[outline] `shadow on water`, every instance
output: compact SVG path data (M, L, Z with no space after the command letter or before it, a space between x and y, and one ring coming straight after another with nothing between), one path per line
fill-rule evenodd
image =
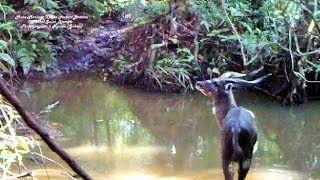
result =
M50 113L46 114L42 117L50 122L59 124L65 138L57 139L58 143L69 152L97 179L206 179L223 179L220 163L220 156L219 131L211 111L211 102L205 97L198 93L190 94L166 94L148 93L122 87L111 86L93 77L68 76L54 81L39 83L25 83L22 89L30 89L30 96L21 93L21 98L29 111L38 112L44 107L59 100L61 104ZM304 105L296 107L281 107L279 103L262 95L244 92L236 93L237 103L252 110L256 114L259 133L259 147L250 171L248 179L293 179L320 178L320 166L317 161L320 151L320 136L318 132L320 128L319 114L320 102L309 102ZM50 151L43 147L49 157L54 157Z

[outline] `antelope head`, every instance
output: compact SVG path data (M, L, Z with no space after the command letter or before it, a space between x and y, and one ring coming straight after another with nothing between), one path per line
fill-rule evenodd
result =
M253 78L252 77L254 76L264 68L259 69L246 74L234 72L227 72L216 78L209 80L201 81L197 81L196 84L196 89L203 93L206 97L207 96L214 101L218 100L218 99L221 95L228 94L228 93L234 86L238 87L245 86L252 86L256 85L272 74L268 74L257 79L251 81L242 79L240 78L249 77Z

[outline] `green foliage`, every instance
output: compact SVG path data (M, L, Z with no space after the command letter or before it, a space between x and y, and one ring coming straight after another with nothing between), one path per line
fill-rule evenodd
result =
M4 23L0 23L0 31L5 31L7 33L11 36L12 36L12 33L15 29L15 27L14 27L12 22L2 22Z
M56 51L48 41L51 38L49 32L34 31L29 35L32 36L27 39L28 40L20 39L19 43L15 44L14 47L14 52L19 63L22 68L25 75L27 75L33 66L34 70L46 72L47 68L51 68L53 63L54 65L56 62Z
M18 163L20 167L23 166L22 160L23 156L30 152L30 146L32 147L34 144L29 138L20 136L16 134L15 128L20 121L20 117L16 111L12 107L12 106L4 101L2 96L0 96L0 110L1 114L0 123L0 137L1 141L0 146L0 169L2 172L2 178L10 174L14 164ZM20 126L24 126L21 123Z
M83 3L84 7L89 10L95 19L98 19L103 12L104 7L103 3L100 2L96 0L84 0Z
M25 75L29 73L31 69L45 72L50 68L57 71L56 60L57 50L64 51L64 45L59 43L55 44L51 43L51 41L60 42L62 30L53 36L50 32L34 30L30 32L25 32L15 26L12 15L16 11L12 8L12 4L3 5L1 2L0 7L0 12L5 18L0 18L0 34L1 38L0 45L0 68L5 72L9 72L9 69L14 68L21 67ZM94 22L100 17L104 8L103 4L98 0L88 0L80 1L68 0L64 1L50 0L24 0L25 7L22 9L18 9L19 14L30 14L30 12L42 13L59 14L72 11L78 12L91 14Z
M115 60L115 67L117 71L121 74L129 73L134 71L134 69L130 68L130 67L129 63L125 60L123 56L120 55L118 59Z
M254 33L254 32L251 32L244 34L243 39L243 43L246 50L250 56L253 56L257 53L256 50L258 46L258 39L257 34Z
M22 66L24 74L27 75L31 68L31 66L35 60L35 59L37 56L32 50L28 50L27 48L22 47L21 49L20 47L17 53L17 57L21 66ZM25 44L27 44L26 41Z
M13 59L11 58L9 54L4 53L0 53L0 59L7 63L13 67L15 66L15 63Z
M145 17L140 17L136 19L135 18L134 24L137 26L143 25L148 23L149 22L149 18Z
M16 65L14 60L11 55L8 42L3 40L0 40L0 66L1 70L7 73L9 72L9 68L7 67L15 67ZM11 39L12 37L12 33L15 28L13 26L12 22L3 22L5 23L0 23L0 35L2 31L3 33L8 35ZM3 12L7 12L9 11L5 11ZM7 6L6 6L5 7L9 7ZM7 9L9 8L5 8Z
M193 5L195 6L194 10L198 11L202 17L202 21L200 25L206 29L208 33L200 38L201 51L206 51L204 43L209 42L216 44L223 44L230 51L224 51L220 54L209 54L209 59L221 59L230 58L230 53L242 54L242 57L246 57L249 59L243 59L243 65L248 66L258 63L269 63L270 57L282 57L283 53L287 53L289 59L282 58L270 63L279 65L283 61L291 63L286 67L293 67L288 70L304 81L307 81L302 73L297 71L298 65L294 59L301 59L303 64L303 68L305 72L316 71L318 68L317 58L313 56L317 54L318 47L317 43L320 31L312 25L312 20L319 20L320 16L319 4L315 4L317 1L309 1L303 2L291 0L289 1L279 0L251 1L247 0L241 1L238 0L226 1L226 6L215 0L210 0L206 1L200 0L195 0ZM308 52L302 52L301 49L306 49L308 46Z
M51 10L56 10L60 7L58 7L58 3L52 0L41 0L40 2L40 6L44 8L44 9ZM31 3L32 5L32 1L35 2L32 0L31 1L30 5ZM26 0L28 1L30 0Z
M194 2L196 10L197 11L199 12L202 18L202 22L200 24L205 26L208 31L210 31L211 28L217 25L218 21L224 18L222 14L222 11L215 0L210 0L206 1L202 0L195 0Z
M169 4L165 1L153 1L148 4L145 4L139 0L135 0L129 3L130 2L127 2L122 4L123 9L127 15L131 15L136 25L140 25L145 24L151 20L149 19L158 15L163 14L169 10Z
M152 1L151 3L144 6L143 9L145 13L149 16L155 16L160 14L164 14L164 13L169 11L169 2L168 4L165 0L164 2L162 1Z
M176 84L177 84L181 87L186 90L190 89L193 90L194 88L190 72L195 68L194 59L194 57L190 50L191 49L183 48L178 48L177 51L178 57L166 57L156 61L155 65L154 66L154 71L155 72L150 75L157 80L158 84L162 87L161 84L164 83L170 83L170 80L174 80Z
M109 10L122 10L126 4L130 3L132 1L130 0L110 0L109 2L108 0L108 3L107 2L104 2L104 4L108 9ZM110 4L111 6L110 8L109 6ZM107 4L110 3L109 4L109 5Z
M2 5L2 9L1 10L7 15L8 15L12 14L16 12L12 7L6 5Z

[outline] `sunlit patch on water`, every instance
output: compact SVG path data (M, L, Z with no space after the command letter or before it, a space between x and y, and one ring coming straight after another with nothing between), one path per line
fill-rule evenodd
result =
M269 169L252 169L248 176L248 180L252 179L253 180L302 180L303 175L298 172L285 170Z
M109 175L98 177L98 179L105 179L130 180L220 180L224 179L222 171L217 169L218 170L199 171L179 173L173 175L167 174L161 174L158 172L139 172L133 171L127 170L129 171L123 171L113 172ZM252 169L245 180L300 180L299 176L297 172L287 171L281 171L270 169Z
M132 170L128 169L126 170L119 170L110 172L103 174L97 174L96 172L91 174L96 178L93 179L102 180L147 180L220 180L224 179L222 171L217 169L216 170L200 171L194 171L174 173L169 173L161 172L158 170L146 170L148 169ZM302 179L297 172L289 171L285 171L281 170L281 171L274 169L251 169L246 179L247 180L302 180ZM48 180L46 179L55 180L66 180L71 178L61 173L61 171L54 171L48 169L48 173L45 172L45 170L35 173L34 174L36 179L43 180Z

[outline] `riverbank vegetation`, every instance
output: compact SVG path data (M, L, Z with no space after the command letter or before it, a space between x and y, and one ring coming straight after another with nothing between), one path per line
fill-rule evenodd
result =
M0 66L3 72L11 74L20 73L27 77L39 73L46 77L51 77L64 72L69 72L74 70L95 69L101 72L105 77L121 83L132 84L152 90L172 91L193 90L193 83L197 80L212 78L228 70L244 72L264 66L265 72L274 74L264 88L269 94L283 98L288 102L302 103L307 98L306 94L315 95L319 93L318 81L319 63L319 26L320 14L318 1L309 1L305 2L273 0L263 1L208 1L192 0L175 2L175 1L79 1L45 1L28 1L16 3L15 1L1 1L2 18L0 27L1 33L1 62ZM16 20L17 14L21 15L32 14L42 15L49 14L64 15L69 13L87 15L91 18L83 24L85 28L75 30L65 29L50 30L46 29L29 31L17 28L20 22ZM116 34L109 29L120 30ZM93 38L93 42L88 42L88 37ZM84 54L91 57L82 58Z

